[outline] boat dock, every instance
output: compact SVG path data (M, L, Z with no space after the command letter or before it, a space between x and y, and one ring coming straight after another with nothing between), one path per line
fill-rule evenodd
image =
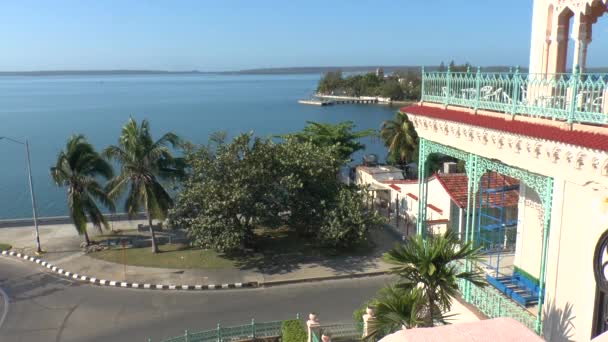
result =
M379 103L378 98L362 98L350 97L352 98L344 97L320 97L307 100L298 100L298 103L302 104L322 106L325 106L337 104L374 104Z
M326 106L335 104L332 102L334 101L320 100L316 99L312 99L310 100L298 100L298 103L303 104L321 106Z

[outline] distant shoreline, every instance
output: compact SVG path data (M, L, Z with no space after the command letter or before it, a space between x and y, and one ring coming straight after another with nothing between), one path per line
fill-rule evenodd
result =
M49 70L27 71L0 71L0 76L70 76L89 75L93 76L112 75L276 75L315 74L322 74L331 71L341 71L346 73L353 72L373 72L379 67L383 68L385 73L390 73L398 70L403 71L421 72L422 66L402 65L404 66L332 66L310 67L263 68L229 71L201 71L197 70L183 71L121 69L105 70ZM488 72L501 72L508 71L510 67L504 66L486 66L481 69ZM608 67L596 68L588 68L587 72L608 72ZM426 67L425 70L432 71L438 68L437 66ZM525 67L519 71L526 72Z

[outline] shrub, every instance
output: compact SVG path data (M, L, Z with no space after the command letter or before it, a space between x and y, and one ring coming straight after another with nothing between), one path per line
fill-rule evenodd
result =
M305 342L307 339L307 333L304 326L300 320L289 320L287 321L283 321L282 326L282 342Z

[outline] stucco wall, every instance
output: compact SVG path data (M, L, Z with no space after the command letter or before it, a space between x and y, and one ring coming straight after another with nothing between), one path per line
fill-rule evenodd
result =
M547 268L547 277L546 308L553 305L562 310L568 305L572 305L573 327L573 335L570 340L579 341L587 341L591 338L594 308L595 304L595 281L593 273L593 255L596 244L601 235L608 227L608 220L601 203L608 195L608 188L595 185L582 186L562 179L556 179L555 184ZM547 332L546 339L552 341L560 341L559 337L564 334L560 332L558 321L559 315L546 315L545 327Z
M518 216L518 222L514 265L522 269L531 275L538 279L540 271L542 245L543 223L543 215L542 204L538 195L534 190L528 187L524 183L520 183L520 194Z

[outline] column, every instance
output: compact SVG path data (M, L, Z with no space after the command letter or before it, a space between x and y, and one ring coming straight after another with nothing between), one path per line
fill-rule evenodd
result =
M465 242L469 242L474 243L474 232L477 213L476 200L480 175L483 173L478 169L479 156L469 153L466 165L467 179L468 179L467 186L467 205L466 214L465 237ZM464 296L466 301L471 302L471 283L467 281L465 284L465 291ZM473 266L471 260L465 260L465 271L471 271Z
M541 253L541 265L539 277L539 288L538 305L537 318L535 324L535 331L540 334L542 331L542 314L543 308L546 277L546 261L547 257L550 228L550 222L552 206L553 186L553 178L547 177L545 181L545 188L542 194L538 194L542 196L541 200L543 205L543 239Z
M308 336L307 342L312 342L316 339L313 339L313 334L318 333L319 327L320 329L320 324L318 320L317 315L314 313L309 313L309 318L306 323Z
M426 196L428 184L428 170L427 159L428 155L426 149L426 140L423 138L419 138L419 148L418 171L418 182L419 188L418 197L417 230L417 234L425 236L426 234L426 210L427 200Z
M362 315L363 323L363 335L362 337L364 338L368 336L370 332L370 323L374 320L375 320L374 312L372 308L367 307L366 309L366 313Z
M565 66L567 55L569 23L569 18L556 15L553 21L550 38L552 43L549 47L548 62L547 74L565 73Z

